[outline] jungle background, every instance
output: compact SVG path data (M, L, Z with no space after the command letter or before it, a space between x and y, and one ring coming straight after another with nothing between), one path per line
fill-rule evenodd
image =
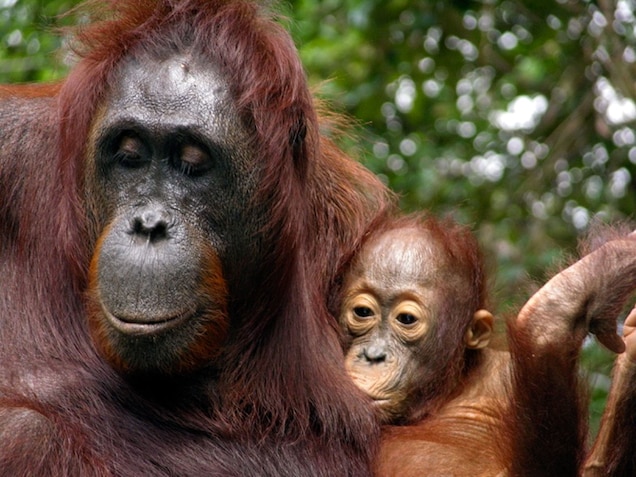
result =
M334 110L351 117L356 136L343 144L400 195L405 211L425 209L441 215L450 214L473 228L493 265L493 292L500 316L516 308L568 258L576 254L576 243L592 222L634 218L636 198L636 15L636 0L481 0L428 1L424 0L282 0L276 7L296 41L312 87ZM86 21L82 14L61 15L79 2L67 0L0 0L0 82L52 81L63 77L74 60L57 28ZM590 382L593 431L604 406L613 356L591 341L585 344L582 371Z

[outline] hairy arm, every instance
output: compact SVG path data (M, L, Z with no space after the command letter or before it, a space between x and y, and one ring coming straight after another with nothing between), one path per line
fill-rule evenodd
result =
M504 460L511 463L510 475L541 475L578 476L585 457L586 423L586 404L578 376L578 359L582 343L588 332L594 333L603 344L615 352L623 352L624 344L616 334L616 319L636 286L636 241L633 235L606 243L554 277L529 300L509 327L512 362L512 412L506 423L507 442L511 442Z
M54 93L49 89L32 86L24 86L14 87L0 86L0 165L0 257L4 247L9 246L10 241L25 246L26 222L37 221L44 217L48 217L47 210L52 205L42 203L43 191L50 187L55 175L55 158L57 130L55 100L44 93Z
M56 138L58 121L56 104L56 95L59 88L55 85L35 85L0 85L0 119L2 126L0 130L0 165L4 166L0 168L0 180L4 178L4 173L12 167L16 167L41 163L44 159L43 154L52 152L52 142ZM3 180L0 183L5 184Z
M576 351L589 331L595 334L598 340L612 351L620 352L624 350L623 340L616 334L616 319L636 287L636 236L630 235L622 239L610 241L555 276L531 298L522 309L514 325L515 329L532 337L535 352L549 351L555 345L561 348L569 345L570 349Z

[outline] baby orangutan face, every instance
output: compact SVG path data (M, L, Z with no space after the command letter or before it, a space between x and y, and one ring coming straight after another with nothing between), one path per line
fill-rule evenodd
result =
M474 316L483 316L487 321L478 320L477 326L463 325L460 338L450 342L445 338L447 327L441 325L441 320L446 319L448 304L457 293L465 293L466 280L452 269L437 243L427 231L411 227L390 230L369 241L358 256L345 280L340 322L351 341L345 360L346 369L358 387L372 399L383 422L396 422L408 420L411 408L422 401L422 397L447 393L439 386L446 386L446 375L456 373L456 369L450 369L467 346L482 347L486 345L492 328L492 316L484 310ZM465 309L463 314L451 319L464 320Z

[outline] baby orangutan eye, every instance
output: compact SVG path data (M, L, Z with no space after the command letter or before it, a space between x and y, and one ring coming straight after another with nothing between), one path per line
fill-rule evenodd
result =
M397 321L402 324L407 326L415 324L418 320L418 318L412 314L408 313L400 313L396 318Z
M358 317L363 318L367 318L374 315L373 310L367 307L359 306L360 307L355 307L353 310L355 315Z

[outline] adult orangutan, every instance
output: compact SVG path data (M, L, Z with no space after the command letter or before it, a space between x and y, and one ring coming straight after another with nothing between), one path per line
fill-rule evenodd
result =
M622 344L615 334L615 318L636 284L636 240L632 237L612 240L553 278L523 307L516 321L509 323L510 352L487 347L492 329L492 315L485 310L485 280L481 253L469 231L448 221L441 222L432 218L402 217L376 226L346 270L343 285L340 321L348 337L346 366L355 383L371 398L385 427L377 474L381 476L450 475L579 476L585 454L585 405L577 378L577 358L583 339L590 330L610 348L620 352Z
M372 412L345 373L337 326L325 304L337 264L356 245L370 220L392 204L386 190L373 176L321 138L303 71L291 40L261 7L247 1L201 0L121 0L108 2L108 11L94 9L95 22L78 30L75 47L81 59L64 82L55 85L0 88L0 465L3 475L225 475L369 475L379 430Z

